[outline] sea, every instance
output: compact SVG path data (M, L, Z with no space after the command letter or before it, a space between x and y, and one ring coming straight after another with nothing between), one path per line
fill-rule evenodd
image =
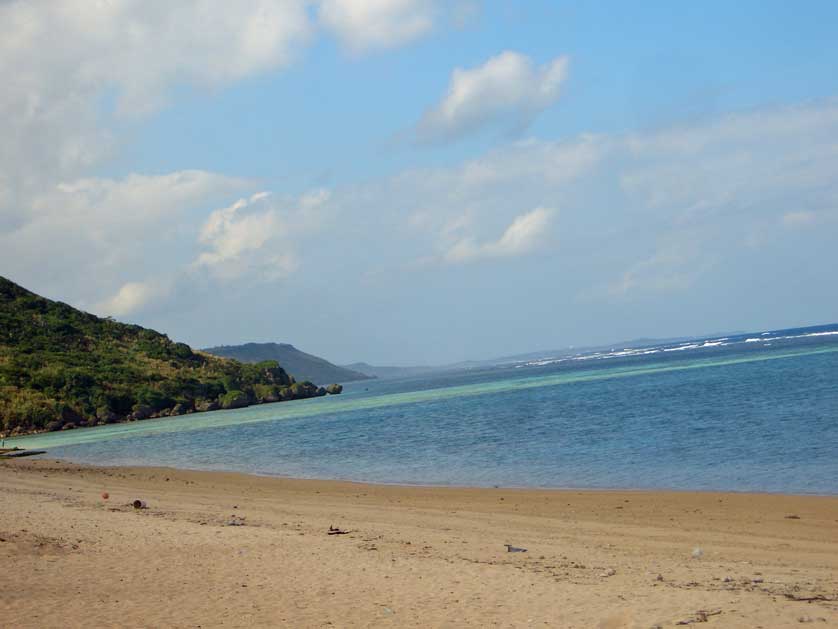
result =
M584 351L546 352L543 356L404 379L363 381L348 384L341 395L9 439L7 445L48 449L48 457L99 465L167 466L204 470L226 470L264 475L418 485L549 488L710 490L838 495L838 324L768 331Z

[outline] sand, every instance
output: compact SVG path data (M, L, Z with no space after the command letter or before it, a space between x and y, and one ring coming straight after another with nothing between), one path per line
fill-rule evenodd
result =
M674 626L767 627L838 626L838 498L710 493L425 488L282 479L153 468L93 468L55 461L15 461L0 462L0 625L7 627L368 627L670 627ZM148 508L136 511L130 504L135 499L145 500ZM503 544L526 548L529 552L509 553ZM349 533L329 536L330 525Z

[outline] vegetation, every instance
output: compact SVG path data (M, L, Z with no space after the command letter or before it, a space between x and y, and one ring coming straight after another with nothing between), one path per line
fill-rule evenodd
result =
M370 379L368 375L359 371L337 366L322 358L300 351L292 345L284 343L249 343L241 345L212 347L202 351L218 356L230 358L247 363L256 363L267 360L275 360L282 364L287 371L297 379L303 381L309 381L320 384L338 383Z
M194 351L186 344L175 342L156 331L99 317L41 297L0 276L0 434L6 435L45 430L54 430L225 408L325 394L325 390L308 383L296 383L275 360L247 364Z

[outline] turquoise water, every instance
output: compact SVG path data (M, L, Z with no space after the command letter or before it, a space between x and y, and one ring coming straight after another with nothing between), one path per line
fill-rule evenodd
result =
M219 469L314 478L337 478L379 482L503 486L711 489L838 494L838 325L812 329L788 330L687 343L554 356L481 370L402 380L353 383L337 396L11 439L8 444L49 449L50 456L102 464L167 465L200 469Z

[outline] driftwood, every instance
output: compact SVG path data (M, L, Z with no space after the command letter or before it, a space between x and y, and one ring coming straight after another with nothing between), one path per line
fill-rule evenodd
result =
M836 599L827 597L823 595L816 595L808 597L800 597L794 594L787 593L783 595L787 598L787 599L800 602L807 602L809 603L817 601L821 601L828 602L835 601Z
M46 453L47 451L39 450L10 449L12 450L0 450L0 459L13 458L17 458L21 457L32 456Z
M702 623L708 621L708 617L721 614L722 610L721 609L708 611L704 610L698 610L695 615L695 618L688 619L677 622L676 625L687 625L695 623Z
M328 531L328 535L342 535L347 534L351 531L343 530L334 526L330 526Z

